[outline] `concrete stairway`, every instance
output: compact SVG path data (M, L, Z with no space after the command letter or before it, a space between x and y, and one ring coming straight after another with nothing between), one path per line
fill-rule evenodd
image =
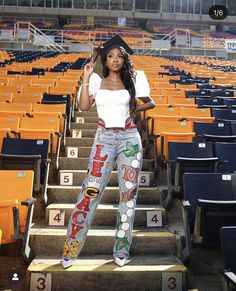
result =
M68 220L72 211L81 187L81 183L86 175L87 163L97 125L97 117L95 106L88 112L75 112L75 118L84 116L84 123L71 123L71 137L73 130L82 130L82 138L67 137L65 150L60 153L58 179L51 179L47 190L48 202L45 213L45 220L35 222L31 230L30 245L35 254L35 258L28 267L26 283L26 289L35 290L153 290L184 290L186 285L186 268L178 257L181 238L181 228L180 209L175 204L168 211L160 205L161 189L155 185L153 174L150 170L148 160L143 161L142 174L150 177L150 185L140 185L135 216L135 221L133 235L133 241L130 256L131 261L125 266L121 268L114 264L112 254L119 197L119 192L116 167L114 168L97 211L80 256L72 267L66 270L61 267L60 261ZM162 226L155 226L156 220L148 219L155 225L147 228L147 217L154 218L157 211L162 220ZM78 157L72 158L66 158L67 147L78 147ZM70 173L70 181L74 182L64 186L62 176ZM49 220L53 223L56 225L49 225ZM49 289L38 289L43 286ZM60 225L64 217L64 225Z

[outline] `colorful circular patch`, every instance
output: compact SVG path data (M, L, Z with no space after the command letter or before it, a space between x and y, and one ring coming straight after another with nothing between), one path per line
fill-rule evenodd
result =
M139 161L135 159L135 161L134 159L131 163L131 166L134 168L138 168L139 164Z
M134 202L131 200L127 202L127 206L130 208L133 208L134 206Z
M126 222L127 218L127 215L123 214L121 217L121 222Z
M133 186L133 185L130 181L126 181L125 184L125 185L127 189L131 189Z
M119 230L117 234L117 237L122 238L126 237L125 236L125 231L121 230Z
M128 217L131 217L132 216L134 211L132 210L134 209L129 209L129 211L128 209L126 213Z
M124 230L128 230L129 228L129 223L123 223L121 226L122 229Z

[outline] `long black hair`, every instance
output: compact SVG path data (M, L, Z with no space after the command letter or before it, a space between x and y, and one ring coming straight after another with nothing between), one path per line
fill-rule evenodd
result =
M101 54L101 62L103 67L102 72L104 78L106 78L109 74L109 70L107 66L106 65L107 56L110 51L115 48L118 48L121 52L124 58L124 64L120 72L121 79L125 87L128 91L130 95L131 96L129 105L131 114L134 112L137 106L137 103L135 95L136 95L134 82L135 80L135 72L133 69L133 65L131 61L130 56L123 47L122 47L118 45L113 45L115 46L112 46Z

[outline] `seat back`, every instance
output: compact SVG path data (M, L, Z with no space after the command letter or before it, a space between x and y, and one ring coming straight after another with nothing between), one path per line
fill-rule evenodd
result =
M30 103L0 103L0 111L18 111L25 112L30 114L32 110L32 104Z
M20 128L23 129L48 129L53 130L56 132L60 132L60 119L58 118L39 118L35 117L31 118L26 117L22 117L20 123Z
M15 240L14 236L15 232L14 225L14 208L18 208L18 199L6 200L6 196L4 200L0 200L0 245L3 244L7 244L12 242Z
M0 150L2 148L2 144L4 137L9 137L10 135L10 128L0 128Z
M16 131L15 132L18 130L20 121L20 118L16 117L0 117L0 127L3 128L8 128L12 131Z
M236 274L236 246L235 248L236 242L236 226L229 226L227 227L223 227L220 229L221 247L222 255L223 253L224 269L225 269Z
M182 118L187 118L188 116L201 117L211 117L211 113L210 108L202 108L186 107L180 107L180 114Z
M222 171L226 173L232 173L236 171L236 154L235 156L236 150L236 143L225 143L217 142L214 144L215 150L215 154L219 159L220 160L225 161L225 162L222 167Z
M4 138L2 148L2 154L10 156L8 157L2 157L2 162L5 165L2 165L2 169L16 169L21 170L25 169L30 169L34 170L34 189L38 191L39 183L43 184L45 175L46 167L46 161L48 158L48 153L49 141L45 139L44 140L34 139L24 139ZM38 163L38 156L40 156L40 163ZM15 155L18 158L14 158Z
M193 232L193 227L194 227L196 207L198 199L215 200L236 200L236 174L232 174L208 173L184 173L183 178L184 200L190 201L189 218L189 223L191 232Z
M23 171L17 170L0 170L0 183L1 187L0 196L0 200L2 201L14 199L17 199L19 203L20 226L20 231L24 232L26 225L27 216L28 210L27 208L20 203L32 197L33 186L34 172L30 170Z
M192 158L208 158L213 157L213 150L212 143L208 143L188 142L169 142L168 147L169 155L169 159L171 160L175 160L179 157Z
M236 109L226 109L212 108L212 116L219 120L224 120L222 119L229 120L236 120Z
M169 159L174 162L171 162L170 172L172 185L174 185L173 190L176 193L178 193L178 197L182 197L183 179L183 174L187 172L215 172L217 169L218 159L213 157L213 148L212 143L207 143L185 142L169 142L168 146L169 152Z
M205 134L216 135L223 136L227 136L231 134L230 127L230 123L228 122L219 121L217 122L211 122L213 123L205 122L194 122L194 130L196 135L198 136L202 136Z
M66 100L66 109L67 117L71 116L70 115L70 105L71 101L70 98L71 100L70 94L55 95L53 94L44 93L42 103L46 103L47 105L47 102L65 102Z
M223 98L223 103L228 106L236 105L236 98Z
M205 97L203 98L195 98L195 103L200 107L206 106L206 108L209 104L211 106L218 105L223 105L224 103L223 104L223 99L221 98L217 98Z

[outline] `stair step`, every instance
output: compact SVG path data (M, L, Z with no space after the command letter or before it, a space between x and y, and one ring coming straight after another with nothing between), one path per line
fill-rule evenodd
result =
M97 117L98 119L98 115L97 112L83 112L75 111L74 114L74 119L76 119L76 117L95 117L93 118Z
M97 123L97 122L93 123L71 123L71 129L97 129L98 124Z
M94 138L78 138L66 137L66 146L73 146L82 147L80 146L85 147L92 147L94 140Z
M72 174L72 181L68 182L68 185L81 185L81 184L86 177L87 175L87 170L59 170L60 185L61 184L62 186L62 184L65 179L63 180L62 176L64 175L68 176L68 172L70 174ZM150 185L152 185L153 185L154 181L154 176L153 172L146 171L142 171L141 174L141 178L140 187L145 186L149 186L149 185L145 185L146 181L147 180L143 181L142 177L144 177L144 175L148 176L150 181ZM112 171L107 185L110 186L118 186L118 175L117 171ZM145 182L143 185L142 182ZM68 181L67 179L66 180L67 182Z
M97 208L96 213L93 220L93 226L99 225L102 226L112 226L116 225L117 216L118 210L118 205L104 204L99 204ZM166 215L166 211L163 207L159 205L155 206L145 205L136 205L135 211L135 215L134 226L137 227L147 227L147 212L152 211L156 211L161 212L162 220L162 225L167 225ZM65 210L65 225L67 225L70 217L75 206L75 204L73 204L51 203L53 204L48 205L46 209L46 216L45 221L47 225L49 222L49 214L50 210Z
M85 158L89 157L92 147L75 147L78 148L78 157ZM66 155L67 155L69 148L70 147L66 147L65 150Z
M77 148L78 152L78 156L76 157L85 157L83 158L89 157L89 156L91 152L92 146L82 147L81 145L80 147L76 146L72 146L73 148ZM66 146L65 150L65 154L63 154L67 156L68 154L69 148L71 147L67 146ZM73 152L73 157L71 158L76 158L75 153L76 149L73 149L74 153ZM144 148L143 151L144 153Z
M83 124L84 123L95 123L97 124L99 119L98 116L93 116L95 115L91 116L92 115L88 116L84 115L86 116L80 116L74 117L74 122L71 123L72 129L73 127L73 125L80 123L81 125L81 123L76 121L77 117L82 117L84 120Z
M96 129L80 129L81 131L81 138L82 138L86 137L84 138L90 137L88 138L93 138L95 137ZM70 135L72 138L73 134L73 130L77 130L79 129L75 129L72 125L70 132Z
M162 272L166 273L167 277L166 279L168 282L168 276L173 277L173 274L182 274L182 288L177 290L185 290L186 268L176 257L164 256L138 256L130 257L131 261L126 265L121 268L114 263L112 256L96 256L90 257L80 256L71 267L65 270L61 265L60 258L51 256L49 257L38 256L32 261L27 270L27 277L28 287L30 284L30 277L32 273L41 273L45 275L49 273L52 275L52 285L51 290L89 291L94 290L98 291L106 289L117 291L158 290L162 290Z
M132 236L132 247L130 251L131 254L141 254L176 255L177 250L176 243L176 239L175 234L162 227L150 229L144 228L134 228ZM30 245L35 254L40 255L50 255L61 256L66 233L66 227L50 226L36 224L32 226L30 234ZM84 255L92 255L111 254L113 249L114 243L115 229L100 227L97 226L96 229L89 229L87 237L81 253Z
M63 157L59 157L59 170L87 170L88 167L89 159L88 157L71 158ZM148 171L149 169L149 162L147 159L143 159L142 164L142 169ZM117 170L117 166L115 163L114 168L114 170Z
M47 186L47 191L48 199L49 203L55 202L56 203L76 203L78 195L83 186L66 186L52 185ZM137 204L150 204L154 205L159 204L160 200L160 195L161 193L157 187L139 187L138 193ZM107 186L104 191L103 195L101 199L101 203L112 203L114 204L119 202L119 187L109 187Z

